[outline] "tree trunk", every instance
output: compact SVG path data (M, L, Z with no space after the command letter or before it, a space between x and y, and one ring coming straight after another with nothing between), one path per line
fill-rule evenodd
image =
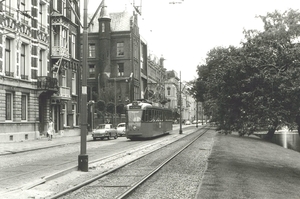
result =
M298 124L298 133L300 137L300 124Z
M266 135L265 139L267 140L271 140L273 137L275 133L276 128L270 128L269 127L268 132Z

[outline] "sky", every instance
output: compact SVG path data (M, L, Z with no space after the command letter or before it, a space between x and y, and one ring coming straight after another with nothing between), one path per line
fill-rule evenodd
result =
M265 15L269 12L273 12L276 10L283 12L289 9L300 10L300 1L294 0L206 0L105 0L108 7L108 12L116 12L123 11L125 7L132 9L134 1L136 6L141 6L141 16L138 18L141 36L147 41L148 47L148 51L159 58L163 56L165 59L164 65L167 70L174 70L181 75L181 81L191 81L197 78L197 65L205 63L205 59L208 52L215 47L228 47L229 45L238 46L244 37L243 30L249 30L251 29L262 30L263 26L262 21L255 16ZM88 12L93 14L102 0L88 0ZM171 4L171 2L181 2L179 3Z

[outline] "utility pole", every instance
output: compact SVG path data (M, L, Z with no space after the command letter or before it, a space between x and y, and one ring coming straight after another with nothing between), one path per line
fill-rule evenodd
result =
M179 101L180 115L180 122L179 120L180 123L179 134L182 134L182 109L181 111L182 108L182 104L181 106L182 101L181 92L181 70L180 73L180 82L179 89L179 93L180 97L179 95Z
M198 128L198 101L196 99L196 128Z
M81 141L80 154L78 157L78 170L87 172L88 170L88 156L86 153L87 128L87 63L88 43L88 35L87 30L88 32L87 19L87 0L84 0L84 8L83 13L84 11L83 20L83 52L82 73L82 82L81 103L81 112L80 116L81 122Z
M114 78L114 123L116 123L116 112L117 104L116 106L117 101L116 97L117 99L116 90L116 78Z
M203 118L204 120L203 113L204 115L203 103L201 103L201 115L202 121L202 125L204 125Z

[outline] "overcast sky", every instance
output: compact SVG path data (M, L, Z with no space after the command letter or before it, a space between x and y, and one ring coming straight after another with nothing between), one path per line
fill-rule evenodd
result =
M140 32L142 36L148 43L148 47L150 52L158 57L162 55L166 59L165 64L165 68L179 72L181 71L181 77L182 81L189 81L194 80L197 76L196 71L197 65L204 62L208 51L215 47L219 46L228 47L229 45L238 46L243 37L243 30L255 29L262 30L262 22L256 16L261 15L265 15L276 10L283 12L291 8L297 10L300 8L300 1L294 0L198 0L135 0L135 5L139 6L142 1L141 10L142 14L139 19ZM132 9L132 4L133 0L105 0L107 4L109 12L123 11L126 4L128 9ZM88 12L93 14L102 0L89 0ZM179 4L170 4L170 2L182 2Z

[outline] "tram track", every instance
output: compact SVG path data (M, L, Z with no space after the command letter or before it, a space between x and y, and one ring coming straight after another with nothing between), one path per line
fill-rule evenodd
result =
M24 184L20 186L7 187L6 191L0 191L0 195L4 194L8 194L19 190L30 189L34 187L47 182L67 173L69 173L73 171L77 171L77 161L72 159L73 160L69 160L61 162L56 162L52 164L46 163L48 164L40 164L38 169L35 163L28 164L22 166L22 172L17 172L17 174L9 175L10 172L6 171L7 173L0 178L0 181L4 183L5 181L5 184L0 184L2 186L9 184L13 185L16 179L25 179L31 177L29 176L34 176L39 175L39 172L47 170L54 171L58 171L44 176L42 176L29 183ZM90 155L90 159L91 159L89 163L92 164L99 162L105 162L105 161L109 162L114 160L123 156L130 151L130 153L134 153L137 149L135 148L142 148L150 147L156 144L159 144L163 141L159 141L153 144L146 143L142 145L134 144L134 146L129 147L125 150L117 153L100 158L96 158L100 155ZM26 167L33 167L34 165L35 169L29 169L26 172ZM65 164L68 168L61 169Z
M146 181L152 176L193 143L205 134L209 129L203 128L180 139L166 145L161 148L144 155L140 157L108 171L85 181L71 188L58 193L47 198L84 198L88 197L105 198L126 198L130 194L138 187Z
M54 164L51 165L52 169L52 174L50 173L39 178L35 176L35 180L31 180L24 183L20 186L16 186L5 190L0 193L0 195L4 196L9 198L15 195L30 195L34 195L35 189L43 186L54 182L61 177L71 175L75 172L76 174L81 173L86 173L84 172L77 172L77 164L71 164L76 161L64 161L66 162L60 162L59 166L60 165L67 165L67 168L54 170L54 166L58 166ZM132 146L128 147L120 152L109 155L105 157L99 158L95 158L89 162L89 169L91 172L95 171L99 173L100 172L97 167L105 167L106 164L110 165L114 164L113 162L119 159L125 159L131 156L135 156L136 153L140 153L144 151L150 150L154 150L161 147L166 143L170 143L182 136L183 135L174 134L172 135L162 136L162 139L155 139L149 143L149 142L142 144L138 144L138 142L132 142ZM36 175L31 172L25 172L22 176L22 174L18 175L14 175L10 177L2 177L5 178L5 182L8 182L17 178L24 178L28 175ZM47 166L44 164L42 168L36 168L36 172L39 170L44 170ZM111 168L105 168L106 171ZM59 191L62 189L60 186ZM94 157L91 154L90 157ZM5 185L4 181L2 185ZM5 184L10 184L9 182Z

